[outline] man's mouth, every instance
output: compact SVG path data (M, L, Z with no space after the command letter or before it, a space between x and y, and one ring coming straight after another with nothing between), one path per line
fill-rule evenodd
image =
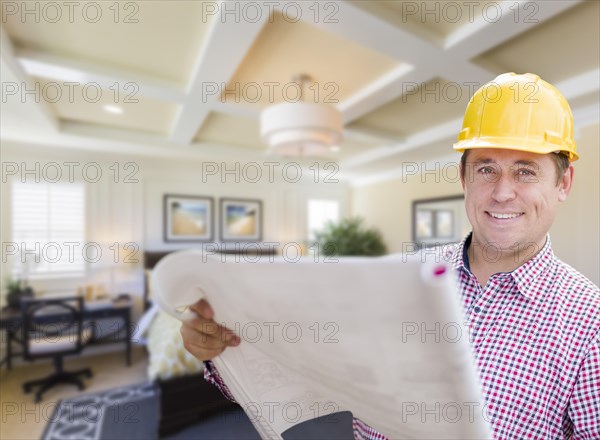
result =
M496 219L513 219L521 216L525 214L523 212L519 212L505 213L495 212L485 211L488 215Z

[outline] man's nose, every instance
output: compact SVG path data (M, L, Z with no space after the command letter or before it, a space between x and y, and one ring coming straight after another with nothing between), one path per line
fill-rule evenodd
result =
M494 184L492 194L492 198L496 201L500 203L510 201L516 198L516 183L513 178L512 179L509 172L503 172L501 176L497 180Z

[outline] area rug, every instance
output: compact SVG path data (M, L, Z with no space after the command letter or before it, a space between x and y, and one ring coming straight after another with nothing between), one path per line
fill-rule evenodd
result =
M50 419L42 436L42 440L58 440L75 439L79 440L120 439L142 439L149 440L158 438L158 428L160 409L160 402L159 389L152 382L144 382L138 384L82 395L75 398L62 400L58 403Z

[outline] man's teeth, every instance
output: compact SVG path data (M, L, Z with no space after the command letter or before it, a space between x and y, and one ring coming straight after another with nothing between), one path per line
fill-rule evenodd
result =
M515 218L521 215L521 213L509 213L511 214L505 213L495 213L491 212L489 213L492 217L500 219L506 219Z

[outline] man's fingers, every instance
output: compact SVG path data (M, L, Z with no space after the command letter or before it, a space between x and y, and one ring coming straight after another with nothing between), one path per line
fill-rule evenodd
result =
M227 346L220 338L212 336L208 336L204 334L198 334L195 330L182 328L181 331L182 337L184 341L189 347L193 347L199 349L209 350L222 349Z
M226 335L225 336L225 342L226 342L228 346L237 346L241 343L241 339L231 331L228 331Z
M229 346L234 346L239 345L240 339L229 330L223 327L219 327L225 331L219 331L213 335L209 335L200 331L193 326L188 324L182 326L180 331L184 344L185 349L197 358L204 361L209 360L219 355Z
M189 307L203 318L210 320L214 317L214 312L211 306L206 300L203 299Z
M196 312L200 317L190 321L190 325L194 326L199 332L209 335L221 335L221 339L229 346L236 346L240 344L241 340L231 330L217 324L212 319L214 316L214 312L211 306L206 300L202 299L190 307L190 309Z
M195 357L200 360L204 361L208 361L221 354L226 348L225 346L219 346L215 348L200 346L193 345L185 343L184 344L185 349Z
M219 341L224 346L237 346L241 341L233 331L225 327L219 325L213 321L199 317L187 322L182 323L182 329L187 328L192 331L186 333L186 336L190 337L196 343L201 344L211 338Z
M212 320L206 319L201 317L197 317L183 324L192 327L200 333L206 335L219 337L223 342L233 346L239 345L240 341L239 337L237 337L233 331L223 326L219 325Z
M197 358L204 361L209 360L219 355L229 346L236 346L240 344L241 340L233 331L223 326L219 325L213 320L214 316L214 312L212 308L206 300L201 300L190 306L190 309L196 313L197 317L189 321L182 323L180 331L184 344L185 349Z

